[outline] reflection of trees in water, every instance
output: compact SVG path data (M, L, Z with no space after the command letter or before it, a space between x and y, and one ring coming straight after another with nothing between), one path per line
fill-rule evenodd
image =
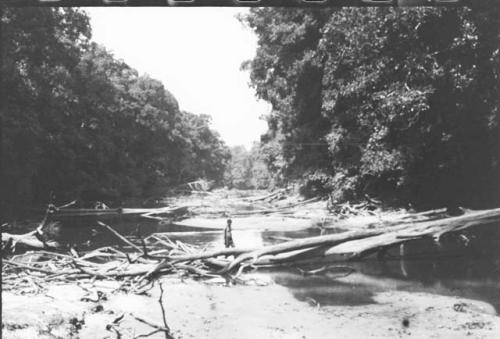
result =
M500 232L492 228L483 227L473 232L468 232L462 235L456 234L451 234L443 236L439 243L430 238L411 241L399 246L388 249L383 260L376 260L375 255L362 262L355 264L365 274L390 276L396 278L424 281L447 278L482 278L489 277L497 269L500 262L500 249L498 245L500 241Z
M60 225L56 239L64 245L71 246L75 245L82 249L93 249L102 246L118 246L123 245L123 242L110 232L97 224L97 219L93 217L86 218L78 217L73 218L69 217L59 221ZM158 222L150 220L125 220L118 216L105 221L115 229L115 230L133 240L146 237L151 234L158 231Z
M395 290L418 292L455 296L485 301L491 304L500 312L500 249L498 245L500 238L500 233L492 228L482 228L466 235L470 240L466 247L461 237L454 235L444 236L439 246L431 238L407 243L402 250L397 246L388 250L385 262L377 260L375 255L362 261L350 263L359 273L338 280L336 274L305 277L292 268L279 270L273 269L272 274L275 282L288 288L297 299L303 301L313 298L322 305L357 305L373 303L373 295L379 292Z
M271 276L276 283L289 289L289 290L297 300L307 302L312 298L321 305L361 305L375 303L372 297L374 291L370 286L356 285L332 279L328 274L315 276L309 276L305 277L291 268L286 270L272 270Z
M400 262L396 261L381 263L373 262L359 263L354 265L359 272L345 278L338 279L336 274L305 277L291 269L278 271L273 270L271 274L276 283L285 287L300 301L307 301L311 298L323 305L360 305L374 303L373 296L377 293L388 291L400 291L421 292L451 296L458 296L471 299L481 300L491 304L500 312L500 281L498 272L494 273L487 264L475 266L472 262L456 265L458 258L453 260L431 261L427 260L406 260L409 277L404 277L400 269ZM474 266L475 272L483 272L479 277L474 277L473 272L465 268ZM489 274L488 279L483 277Z
M407 243L401 248L397 246L387 250L385 260L378 260L375 254L365 260L348 264L360 272L339 280L336 273L327 273L315 276L304 276L293 268L284 268L260 269L271 275L277 284L287 287L297 299L306 302L311 298L323 305L360 305L374 303L373 295L379 292L395 290L422 292L458 296L486 301L500 311L500 235L500 231L491 226L478 229L465 234L469 241L466 247L462 238L455 235L444 236L439 246L431 239L424 239ZM223 247L223 232L198 232L194 229L174 229L171 225L150 221L132 221L114 220L111 224L117 231L133 239L139 236L144 237L156 232L174 232L171 238L203 247ZM84 243L91 240L91 247L120 243L119 239L104 229L94 226L95 222L79 219L66 221L59 229L59 236L69 244L80 244L81 249L85 248ZM243 247L256 247L281 241L271 237L298 238L318 235L316 229L289 232L233 231L233 236L237 245ZM322 262L307 268L313 269L326 264Z
M430 239L407 243L401 248L391 249L390 254L398 253L404 256L396 255L385 261L371 260L354 264L360 273L384 280L388 278L399 282L390 285L398 289L418 291L448 295L454 295L474 299L482 300L492 304L496 309L500 311L500 251L498 245L500 237L498 231L484 228L467 235L471 241L465 246L460 237L453 235L443 239L439 246ZM402 282L409 282L409 285Z

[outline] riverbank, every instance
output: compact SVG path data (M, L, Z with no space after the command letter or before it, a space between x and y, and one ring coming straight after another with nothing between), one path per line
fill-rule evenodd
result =
M174 338L329 338L333 336L344 338L402 338L500 338L500 319L496 314L500 308L498 283L498 233L491 223L461 237L453 237L437 245L431 238L415 240L404 245L404 255L398 245L385 253L385 260L343 262L349 270L341 270L325 257L322 264L315 261L313 267L283 267L261 268L257 272L248 272L243 265L228 274L219 271L237 258L240 253L229 254L225 259L218 254L207 260L192 260L203 252L220 251L223 243L220 227L229 216L233 219L235 241L239 248L267 248L305 238L329 234L332 239L342 237L342 231L377 232L376 227L414 223L430 216L391 211L352 210L346 205L347 216L334 215L327 210L325 201L302 201L297 196L268 201L258 195L238 196L239 192L208 192L193 196L181 196L167 203L171 206L188 205L189 215L182 221L149 221L141 227L150 233L137 238L136 225L63 225L62 229L71 232L94 233L104 247L63 254L35 252L13 258L3 267L2 312L2 333L4 338L137 338L155 331L149 338L164 338L167 332ZM149 289L145 283L166 254L171 262L152 279L154 286ZM164 290L162 302L158 302L160 281ZM450 254L456 261L438 261ZM165 308L164 318L160 306Z
M462 298L396 291L374 294L372 303L357 306L319 305L313 300L299 301L284 287L258 276L257 281L248 285L227 286L216 281L211 284L172 278L161 280L164 291L165 318L174 338L291 338L434 338L498 338L500 331L500 317L496 316L493 308L486 303ZM123 338L131 338L151 332L154 328L138 321L133 316L145 319L156 324L162 324L162 314L158 301L159 287L152 288L147 295L140 295L110 292L118 286L113 284L95 283L95 287L71 285L50 285L44 293L17 295L11 292L2 292L3 307L2 328L3 338L116 338L118 331ZM105 293L106 299L96 302L81 300L97 290ZM122 315L122 319L112 329L109 325ZM164 338L163 333L157 333L149 338Z

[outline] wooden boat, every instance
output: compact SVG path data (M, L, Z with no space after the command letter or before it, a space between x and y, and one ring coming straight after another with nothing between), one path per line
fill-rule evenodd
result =
M162 220L165 218L182 215L188 212L188 208L183 206L181 207L172 207L150 208L122 208L100 209L70 208L62 208L54 212L53 217L56 220L71 218L86 218L107 219L111 219L124 216L134 218L134 217L147 218L157 220Z

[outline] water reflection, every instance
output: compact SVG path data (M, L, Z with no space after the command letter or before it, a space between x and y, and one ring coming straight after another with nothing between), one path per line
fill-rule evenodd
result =
M373 258L360 262L349 263L357 272L345 278L339 278L334 274L328 274L320 276L305 277L292 269L271 272L276 282L289 288L292 293L300 300L306 301L311 298L324 305L355 305L373 303L373 297L376 293L397 290L401 291L420 292L451 296L457 296L489 302L499 313L500 309L500 253L498 245L499 235L497 231L483 230L478 230L474 241L466 247L461 248L454 242L445 243L441 246L431 245L427 242L413 242L406 250L407 257L393 256L384 261Z
M356 268L357 272L345 278L340 278L333 273L317 276L303 276L297 271L292 268L269 272L277 283L289 288L296 298L303 301L313 298L322 305L356 305L374 303L373 297L376 293L396 290L414 292L423 292L451 296L459 296L488 302L500 312L500 274L494 270L494 266L485 264L486 260L477 258L479 260L457 259L442 259L437 261L423 260L405 260L405 264L412 273L406 276L400 269L400 261L394 261L382 263L377 261L360 262L349 264ZM477 276L466 270L459 268L474 266L476 272L483 273ZM453 271L445 270L438 270L442 267L454 267ZM421 274L422 271L436 273L435 275ZM485 272L489 272L489 277L484 279Z
M304 276L295 268L266 269L262 271L270 275L276 283L287 287L296 298L302 301L307 301L311 298L323 305L357 305L373 303L373 297L376 293L394 290L431 293L443 295L458 296L485 301L491 304L500 312L500 227L489 226L480 228L466 234L468 240L467 245L457 236L444 237L439 247L431 238L413 242L402 248L397 247L388 251L384 261L380 261L374 256L366 261L348 264L355 267L356 273L342 279L332 272L316 276ZM223 231L207 231L203 229L180 227L148 220L127 221L113 220L110 224L121 233L126 235L133 240L158 232L168 232L172 240L178 240L208 248L223 248ZM74 220L64 222L72 224L70 228L67 224L59 228L59 240L68 245L77 244L81 251L108 245L123 245L112 233L90 221ZM298 231L282 231L234 230L233 235L236 245L244 247L256 247L280 242L284 240L319 235L320 229L312 228Z

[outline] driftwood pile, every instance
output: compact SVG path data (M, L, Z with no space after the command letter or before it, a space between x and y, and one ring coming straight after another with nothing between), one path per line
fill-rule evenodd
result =
M466 238L462 231L472 227L485 224L493 225L500 220L500 208L482 211L468 211L462 216L435 219L440 215L440 211L435 211L404 216L384 222L377 227L361 228L357 230L293 240L289 240L273 245L256 248L236 248L207 250L177 241L172 241L164 234L158 233L141 240L141 244L135 244L104 223L98 223L120 238L127 247L123 250L112 247L105 247L94 250L81 256L73 250L70 254L46 250L29 252L3 260L3 287L8 289L26 285L37 286L49 281L74 281L84 279L105 279L120 280L123 289L139 292L159 276L173 274L189 275L194 278L210 279L223 277L227 281L237 281L244 271L262 266L296 265L305 263L358 260L374 253L382 253L390 247L418 239L429 238L439 242L444 235L454 233ZM20 236L16 238L2 236L2 241L24 241L27 245L26 239L37 239L36 233ZM42 232L43 224L35 232ZM339 268L345 272L345 265Z
M285 198L288 191L287 189L279 189L264 195L255 197L249 197L241 199L247 201L252 202L259 202L257 201L271 202L277 200L279 200Z
M67 253L60 253L37 238L38 233L43 234L44 221L35 231L22 235L9 235L3 237L2 283L4 290L29 288L42 289L44 284L48 282L66 282L103 279L122 281L120 289L140 293L146 289L157 277L173 274L195 278L221 278L226 282L242 282L237 275L223 272L223 268L229 264L226 256L235 256L245 252L250 249L224 249L214 252L204 252L201 248L178 241L173 241L163 234L154 234L141 240L141 245L135 244L106 224L98 222L100 226L115 234L125 245L123 249L109 246L96 249L80 256L73 248ZM5 255L15 247L14 241L21 241L24 246L33 247L39 249L12 256Z
M214 186L214 182L212 181L208 181L200 179L201 180L198 180L181 184L174 188L171 193L174 194L195 194L200 193L210 195L210 194L209 190Z
M297 207L301 207L322 200L318 197L300 201L294 201L287 204L275 204L275 202L285 196L285 190L279 190L272 193L258 197L226 197L222 192L212 193L212 196L203 198L203 203L189 206L189 211L191 215L195 215L199 218L205 218L210 219L216 217L222 217L229 216L233 217L264 216L274 215L279 216L288 216L293 217L293 214L297 212Z
M354 216L367 215L374 216L379 214L383 203L366 195L365 196L364 201L359 202L355 204L348 202L343 203L339 203L330 196L327 202L327 209L330 213L334 215L339 219L347 218Z
M307 205L307 204L319 201L321 199L318 197L313 198L291 204L285 206L269 208L265 209L254 210L235 212L234 211L231 215L236 217L237 216L260 215L258 214L265 215L269 215L273 214L282 215L290 215L295 213L295 208L301 206Z
M149 284L158 275L188 272L193 275L209 277L211 273L205 269L201 263L195 263L185 264L181 262L158 267L158 263L169 257L180 257L188 255L197 250L190 245L153 237L144 239L141 247L134 244L104 223L98 223L114 233L127 245L123 251L115 247L100 247L81 256L73 250L66 254L53 251L43 250L31 251L8 258L4 258L2 263L3 289L15 289L32 286L42 286L47 282L74 281L104 279L118 280L123 281L120 288L139 292ZM159 250L154 250L155 246L150 244L161 243L163 248Z

